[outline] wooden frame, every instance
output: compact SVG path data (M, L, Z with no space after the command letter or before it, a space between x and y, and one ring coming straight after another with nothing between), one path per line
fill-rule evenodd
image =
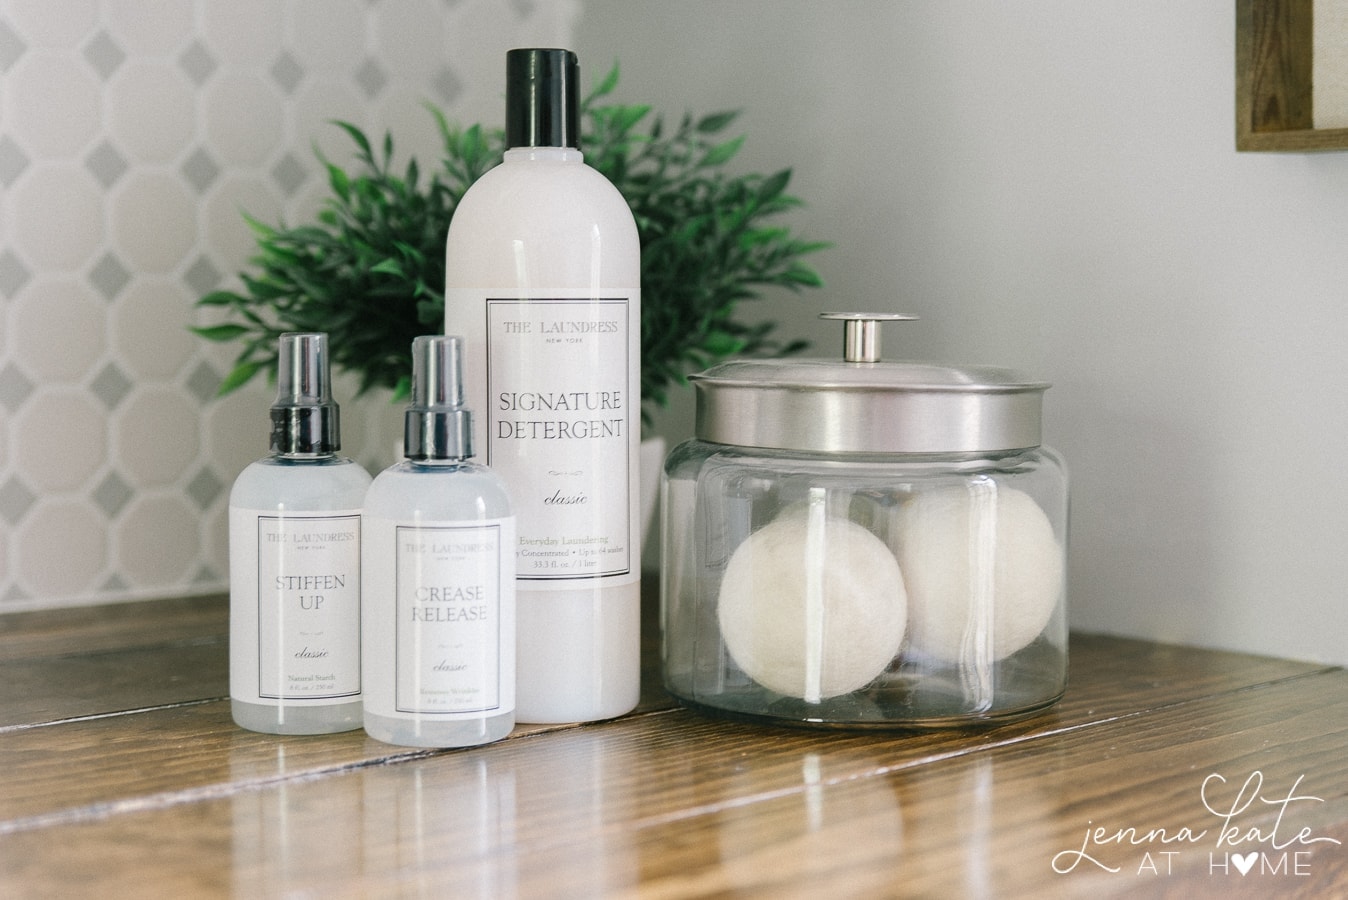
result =
M1348 149L1348 128L1314 129L1312 111L1312 64L1313 0L1236 0L1236 148L1240 151L1308 151Z

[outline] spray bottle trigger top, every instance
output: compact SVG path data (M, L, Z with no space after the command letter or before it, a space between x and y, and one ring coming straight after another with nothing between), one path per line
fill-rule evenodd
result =
M327 333L285 333L280 336L278 345L277 396L271 408L271 450L282 455L331 455L340 448L339 410L331 395L330 368Z
M415 337L412 345L413 371L410 403L405 415L404 443L407 458L413 460L435 460L464 459L474 456L471 413L464 404L464 391L462 377L462 359L463 339L457 336L432 335Z

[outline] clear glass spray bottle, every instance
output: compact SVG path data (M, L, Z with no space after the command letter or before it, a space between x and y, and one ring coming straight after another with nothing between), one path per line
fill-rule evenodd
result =
M513 729L515 717L515 519L504 483L491 469L473 462L472 417L463 402L461 338L453 336L425 336L414 339L412 397L405 418L405 460L377 475L365 498L363 567L364 725L371 737L393 744L434 747L470 746L502 739Z
M340 448L338 406L331 397L326 333L286 333L279 338L278 396L271 410L271 455L249 465L238 477L230 494L230 685L232 716L236 724L254 731L285 734L314 734L353 730L361 725L360 616L361 503L371 477L359 464L335 454Z

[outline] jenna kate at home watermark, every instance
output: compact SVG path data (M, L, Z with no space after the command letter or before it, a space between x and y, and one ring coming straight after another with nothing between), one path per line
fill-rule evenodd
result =
M1195 853L1206 854L1202 861L1211 876L1270 875L1308 877L1313 875L1313 850L1342 843L1335 838L1316 834L1313 828L1297 821L1325 800L1307 791L1304 775L1298 776L1286 790L1266 782L1262 772L1255 770L1242 783L1218 773L1209 774L1201 783L1198 800L1210 818L1206 827L1152 828L1132 826L1114 827L1088 822L1079 847L1060 851L1052 859L1052 869L1062 876L1081 869L1160 876L1170 874Z

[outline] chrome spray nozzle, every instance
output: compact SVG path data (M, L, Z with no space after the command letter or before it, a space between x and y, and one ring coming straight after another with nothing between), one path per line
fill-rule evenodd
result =
M416 337L412 343L413 369L410 404L405 415L405 455L410 460L443 459L465 459L473 456L471 411L464 406L464 393L462 379L462 337L437 335Z
M325 333L285 333L280 336L278 348L277 397L271 408L271 450L282 455L331 455L340 448L339 410L331 395L328 337Z

